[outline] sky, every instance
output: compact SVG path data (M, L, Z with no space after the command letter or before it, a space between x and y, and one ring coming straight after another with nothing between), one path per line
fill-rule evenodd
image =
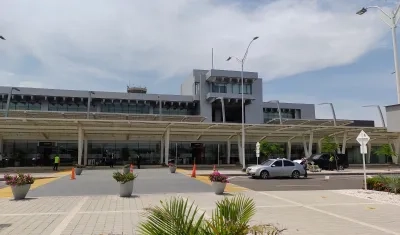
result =
M319 104L325 102L333 102L338 119L376 120L376 126L382 126L377 108L364 108L363 105L389 105L397 102L391 33L390 28L381 20L378 11L373 9L361 16L355 14L362 6L379 5L389 12L397 1L390 0L193 0L151 0L120 0L116 1L102 0L43 0L39 1L1 0L0 5L0 34L7 39L0 42L0 85L7 86L112 91L126 92L126 85L145 86L149 93L179 94L182 81L189 77L192 69L211 69L211 48L214 48L214 69L240 70L240 64L225 61L228 56L241 57L251 39L256 36L260 37L251 46L245 65L245 70L258 72L263 81L264 101L275 100L286 102ZM333 118L329 106L316 105L316 118Z

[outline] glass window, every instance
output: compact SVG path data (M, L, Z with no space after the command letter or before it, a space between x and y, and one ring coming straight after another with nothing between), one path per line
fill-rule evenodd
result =
M273 165L275 165L277 167L282 167L282 160L276 160Z
M284 166L295 166L295 164L294 163L290 161L284 160Z
M212 92L217 93L227 93L227 88L226 84L216 83L212 83Z
M195 82L195 95L199 94L200 86L199 82Z

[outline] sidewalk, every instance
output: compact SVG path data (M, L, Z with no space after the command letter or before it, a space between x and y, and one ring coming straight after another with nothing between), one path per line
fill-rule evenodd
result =
M344 169L346 170L338 171L332 171L312 172L308 172L308 175L363 175L363 170L361 169ZM367 175L388 174L400 174L400 169L391 169L389 172L387 168L379 169L366 169ZM242 170L225 170L221 169L223 170L217 170L222 174L228 176L246 176L246 173L241 171ZM213 170L196 170L196 174L202 176L208 175L213 172L211 171ZM183 170L188 173L186 174L191 174L191 170Z
M167 199L178 194L143 194L128 198L121 198L117 196L84 196L62 197L49 197L31 198L27 200L17 202L9 199L0 199L0 215L1 221L0 234L15 235L38 235L83 235L90 234L94 235L109 234L127 235L138 234L136 229L139 223L145 219L142 214L145 208L150 206L159 205L161 200ZM273 224L281 229L286 228L284 235L304 235L313 234L336 235L341 233L370 235L383 234L400 234L400 229L397 221L389 218L394 218L398 213L398 207L388 204L341 194L333 191L318 191L266 192L249 191L241 193L255 200L257 211L252 220L252 224ZM196 204L201 212L205 212L208 219L211 215L211 211L215 208L215 202L220 200L225 196L219 196L212 193L181 193L180 196Z
M56 175L54 175L58 173L28 173L29 174L35 178L35 179L39 179L50 178L56 177ZM0 181L4 181L4 174L1 174L0 177ZM11 173L8 174L12 175L16 175L16 173L9 172Z

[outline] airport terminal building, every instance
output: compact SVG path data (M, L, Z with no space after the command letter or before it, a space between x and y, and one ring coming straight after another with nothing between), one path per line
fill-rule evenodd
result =
M315 119L315 104L284 103L277 101L263 102L263 82L256 72L244 72L244 86L241 88L241 72L221 70L193 70L188 78L182 83L180 95L148 94L146 88L128 87L127 92L117 92L70 90L46 89L18 87L0 87L1 106L3 117L0 124L2 130L0 149L3 155L22 165L31 165L30 160L39 154L48 164L53 154L59 154L64 162L83 161L88 164L111 153L118 159L126 160L139 154L142 158L142 164L159 164L173 158L180 164L192 164L195 159L197 164L241 164L242 160L240 148L242 91L244 95L246 135L245 155L247 164L255 162L255 142L264 140L281 144L285 151L285 157L296 158L321 152L321 138L328 135L336 137L341 146L341 151L348 154L350 163L362 163L355 137L362 128L373 138L369 146L371 150L390 140L397 140L398 133L387 132L385 128L374 127L374 121L340 120L325 120ZM388 160L369 151L368 163L383 163Z

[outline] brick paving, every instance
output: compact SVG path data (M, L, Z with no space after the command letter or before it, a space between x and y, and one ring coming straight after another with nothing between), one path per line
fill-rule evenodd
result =
M178 195L195 203L210 216L216 201L224 197L208 192L190 192L177 194L143 194L134 196L130 198L121 198L114 195L55 197L42 197L21 201L15 201L8 199L0 199L0 235L29 235L33 234L50 235L70 235L75 234L79 235L122 234L127 235L136 234L136 226L144 219L142 215L143 209L152 205L158 205L161 200ZM398 213L399 207L391 204L380 203L372 200L362 199L337 193L333 191L304 191L280 192L274 191L264 192L246 191L241 193L253 198L257 206L257 213L252 223L259 224L271 223L278 224L278 227L287 229L284 234L322 234L326 235L349 234L400 234L400 228L395 217ZM227 194L228 198L232 194Z

